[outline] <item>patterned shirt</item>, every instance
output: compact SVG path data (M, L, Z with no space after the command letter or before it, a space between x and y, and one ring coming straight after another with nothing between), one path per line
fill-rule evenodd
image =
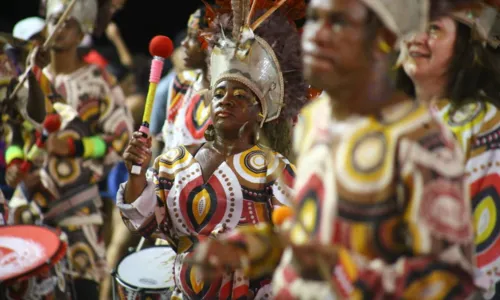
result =
M96 157L91 154L84 153L83 157L60 157L56 155L47 155L40 173L43 181L43 186L29 191L22 184L13 197L32 200L38 211L44 215L44 222L61 226L67 226L71 224L102 224L102 218L99 210L100 200L97 184L121 158L121 154L124 150L132 133L132 119L124 104L124 95L114 78L94 65L87 65L70 74L62 74L55 76L49 72L48 68L44 69L43 74L37 74L40 85L46 96L56 102L53 107L61 116L63 121L57 136L62 139L69 138L79 140L89 137L99 137L104 141L107 148L103 157Z
M200 91L199 85L201 85L199 81L201 78L199 71L183 71L177 75L171 84L168 95L167 109L167 117L163 129L163 137L165 145L165 149L169 149L184 145L186 146L199 144L205 142L204 133L209 124L211 124L210 111L210 107L205 105L204 95L196 93Z
M486 101L472 101L462 106L457 111L447 100L437 102L438 115L453 133L461 145L466 157L466 169L467 181L470 186L475 233L476 260L477 268L476 284L486 290L484 297L491 300L496 294L495 285L499 286L500 278L500 150L500 112L496 106Z
M342 299L465 299L474 289L471 278L473 229L464 178L462 153L452 138L445 136L438 122L434 121L428 109L415 101L407 100L386 108L376 116L353 116L346 120L334 120L331 114L332 108L328 97L324 95L304 108L296 131L295 148L298 154L295 209L301 224L295 221L291 228L291 239L297 243L313 239L323 244L338 247L338 263L331 271L331 283L337 286ZM329 285L324 282L301 278L296 270L293 253L287 248L272 281L275 299L308 299L312 292L319 298L331 297Z
M255 146L245 151L228 157L214 172L205 183L203 178L200 165L195 158L183 145L170 150L156 159L152 180L138 199L131 204L123 204L124 183L117 196L117 204L123 214L125 221L144 236L149 236L157 230L178 254L175 261L174 274L177 289L176 296L191 299L237 299L250 293L263 295L270 292L270 276L249 281L248 277L243 276L241 271L226 274L224 277L209 284L198 281L195 269L188 265L183 265L184 258L191 256L194 246L205 237L246 224L253 224L270 221L273 208L286 202L291 192L289 185L294 177L294 168L282 155L259 146Z

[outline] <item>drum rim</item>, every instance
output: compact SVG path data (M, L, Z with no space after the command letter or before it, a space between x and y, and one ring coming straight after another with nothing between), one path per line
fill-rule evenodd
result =
M46 267L54 266L66 256L66 252L61 258L54 262L55 257L61 256L61 251L64 247L63 253L67 251L67 244L61 240L61 236L55 232L59 229L44 225L20 224L15 224L13 225L5 225L1 226L2 228L11 227L29 227L42 228L54 234L59 242L57 249L54 254L47 258L44 262L37 265L23 273L17 275L11 278L4 280L3 283L7 285L20 281L23 281L33 276L36 276L40 270ZM2 283L1 279L0 283Z
M167 291L176 287L174 286L170 287L158 288L144 288L138 287L129 283L125 282L124 279L119 276L118 272L118 268L124 259L133 254L145 250L153 248L169 248L173 250L171 246L167 245L157 245L159 246L155 246L143 249L139 251L133 251L129 253L120 259L117 264L112 273L112 277L116 280L123 286L137 292L146 291L160 292ZM176 255L177 257L177 252ZM174 283L175 284L175 280Z

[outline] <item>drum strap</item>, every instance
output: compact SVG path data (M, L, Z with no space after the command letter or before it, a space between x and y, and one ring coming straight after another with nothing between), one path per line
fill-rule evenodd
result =
M59 199L56 203L53 204L48 212L44 216L44 220L48 222L58 223L60 221L72 215L72 213L90 204L94 204L97 199L100 199L99 190L97 185L93 185L83 190L78 191L78 193L72 195L64 198Z

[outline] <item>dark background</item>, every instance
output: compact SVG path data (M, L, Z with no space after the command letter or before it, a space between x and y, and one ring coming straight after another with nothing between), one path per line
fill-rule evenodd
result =
M148 55L148 45L152 37L159 34L166 35L174 39L176 34L181 30L185 29L190 14L203 5L200 0L128 0L123 9L114 16L114 20L120 29L123 38L132 53L137 54L141 53ZM40 0L1 0L2 4L0 7L0 32L12 32L14 25L21 19L32 16L39 16L39 6ZM98 45L104 45L108 42L105 37L95 40Z

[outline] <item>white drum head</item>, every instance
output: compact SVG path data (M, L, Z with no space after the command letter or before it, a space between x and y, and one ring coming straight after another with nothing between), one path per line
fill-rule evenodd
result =
M131 286L132 287L144 289L167 289L175 286L173 275L173 270L176 254L170 247L162 246L158 246L156 247L147 248L137 252L133 253L125 257L119 264L117 270L117 277L123 282Z

